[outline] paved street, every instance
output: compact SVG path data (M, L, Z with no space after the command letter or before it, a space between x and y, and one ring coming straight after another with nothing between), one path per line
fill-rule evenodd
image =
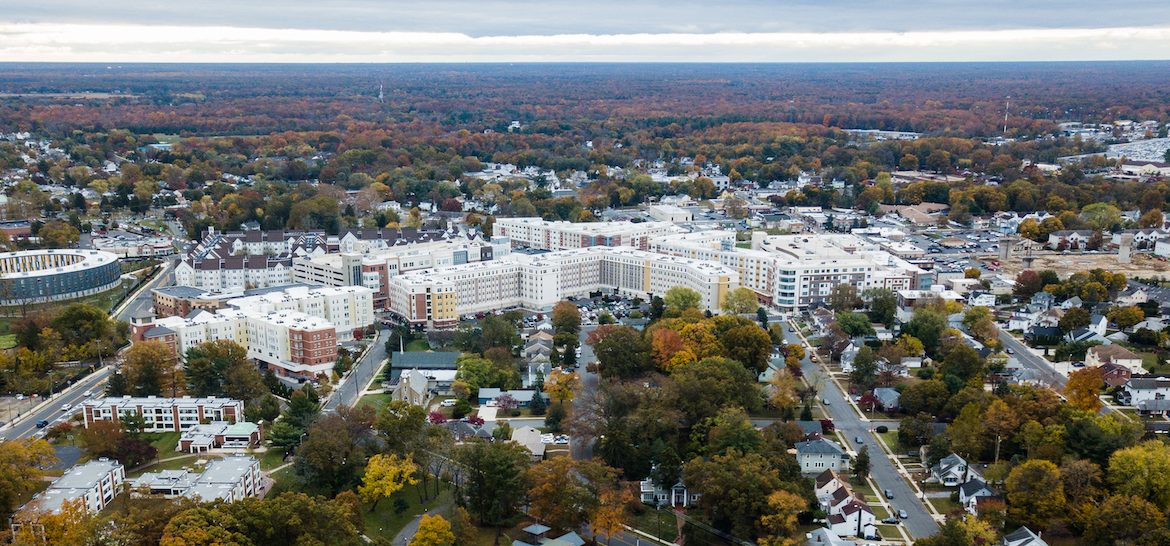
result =
M598 375L587 370L587 365L596 359L592 346L585 343L588 334L598 327L595 325L583 325L579 335L581 350L581 356L577 362L578 366L577 371L581 381L581 390L573 401L574 404L584 404L586 400L591 398L599 383ZM583 442L580 438L573 438L571 446L571 452L574 459L579 460L590 460L593 456L593 438Z
M912 538L923 538L937 533L939 527L923 503L889 459L870 430L872 423L865 421L850 407L845 394L829 378L826 372L807 357L801 362L804 375L811 383L817 378L825 378L816 385L818 389L817 396L826 402L824 409L829 413L836 427L848 441L855 452L863 445L868 446L871 457L871 476L880 490L888 489L895 494L890 504L894 510L905 510L910 517L902 522ZM797 335L786 331L785 336L787 343L802 343ZM859 436L863 440L861 445L854 442ZM806 351L810 356L813 350L806 346Z
M1035 354L1025 344L1006 332L1001 331L999 337L1005 348L1009 348L1014 352L1013 356L1025 367L1032 370L1037 374L1037 378L1058 392L1062 391L1067 380L1066 376L1056 371L1051 362L1044 358Z
M60 410L63 404L69 404L75 411L78 404L87 398L84 393L88 391L98 392L104 389L104 384L113 368L106 366L81 379L72 387L50 399L50 403L37 410L23 416L13 424L0 430L0 440L21 438L33 436L37 432L36 423L41 420L52 421L66 414Z
M356 364L343 385L332 393L324 405L324 411L333 410L341 405L354 406L369 382L381 368L387 357L385 347L385 340L389 338L390 330L384 329L372 340L372 344L364 357Z
M164 268L140 290L128 301L123 303L116 311L114 318L129 322L131 318L138 314L152 309L153 303L151 289L161 286L168 286L172 284L174 279L174 270L175 260L164 262Z

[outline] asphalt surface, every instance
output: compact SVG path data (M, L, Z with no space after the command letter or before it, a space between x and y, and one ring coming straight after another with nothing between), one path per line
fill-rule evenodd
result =
M84 393L91 390L95 395L103 389L102 385L108 377L112 368L105 366L80 380L72 386L50 398L49 402L15 420L13 424L0 429L0 440L13 439L31 437L41 430L35 426L38 421L45 420L50 422L69 415L78 410L78 405L87 398ZM67 412L60 410L64 404L69 404L72 408Z
M372 344L362 359L356 364L343 384L331 394L324 405L324 411L334 410L341 405L354 406L369 383L382 367L387 357L385 346L385 342L391 332L387 329L382 329L376 337L372 340Z
M124 304L114 317L118 319L129 322L137 314L152 310L153 304L151 289L161 286L168 286L174 283L174 266L177 258L165 263L165 269L146 283L146 287L138 291L129 302Z
M1062 392L1067 380L1066 376L1056 371L1051 362L1037 355L1022 342L1011 335L1001 330L999 337L1005 348L1011 349L1015 353L1011 355L1023 366L1034 371L1039 379L1052 389Z
M593 347L585 342L589 333L596 329L597 325L582 325L579 337L581 355L577 361L577 372L581 382L581 389L572 402L578 408L591 398L599 383L599 378L596 373L588 371L586 365L596 360ZM585 439L574 437L571 442L570 451L574 460L587 460L592 459L595 440L591 438Z
M872 422L862 421L860 417L850 406L846 396L823 368L813 362L806 356L801 365L805 377L817 387L817 396L825 402L824 409L831 417L837 430L846 438L853 453L861 449L862 445L868 446L871 463L870 475L880 490L890 490L895 496L889 503L894 511L905 510L909 517L901 522L913 539L923 538L936 534L940 528L923 503L887 456L870 429L875 426ZM786 343L802 343L796 334L788 332L785 328ZM813 350L806 346L806 355L811 355ZM854 440L859 437L863 440L860 445Z

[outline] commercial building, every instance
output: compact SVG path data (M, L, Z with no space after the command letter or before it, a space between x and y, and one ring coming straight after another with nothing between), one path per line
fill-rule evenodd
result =
M36 495L25 505L21 508L20 513L31 515L41 513L58 513L66 502L80 502L83 508L92 513L96 513L111 503L120 491L125 475L124 466L117 461L105 458L99 458L71 468L60 477L53 481L46 490ZM14 521L14 528L22 522L19 514Z
M373 249L360 253L353 252L312 255L294 258L292 270L292 281L299 283L326 286L365 286L373 291L375 308L382 309L387 308L389 293L389 279L406 272L430 269L439 269L468 263L485 262L511 253L509 241L502 237L493 237L489 242L477 237L456 236L435 241L404 243L387 248Z
M190 397L169 398L165 397L124 397L95 398L87 400L82 404L84 421L86 428L98 421L119 421L123 415L134 415L141 416L145 422L143 432L181 432L192 428L205 420L232 422L243 421L244 405L242 401L223 398L211 397L200 398Z
M647 214L653 219L664 222L677 223L690 222L694 220L694 214L690 211L674 205L664 204L658 204L647 207Z
M186 316L173 316L156 319L152 317L135 317L131 327L134 340L157 339L172 347L180 360L190 348L204 342L226 339L236 342L247 349L249 358L257 360L278 375L303 380L311 380L328 373L337 361L337 343L361 338L365 329L374 324L373 293L370 289L358 286L320 287L292 286L281 290L261 291L253 295L228 299L223 308L212 311L198 310Z
M521 246L533 249L554 251L601 246L615 247L626 246L644 250L649 248L651 238L684 231L670 222L644 222L640 223L616 221L608 222L576 223L561 221L549 221L536 217L524 217L520 218L499 218L493 225L493 235L509 238L513 246Z
M537 255L515 254L489 262L462 265L440 270L409 273L390 279L390 310L413 327L454 327L461 315L512 307L545 311L565 298L605 290L613 290L628 296L648 298L678 286L690 288L701 294L700 308L717 312L726 294L740 284L738 273L717 263L651 253L631 248L602 246L551 252Z
M915 265L853 235L815 234L768 236L762 232L753 232L750 248L737 248L735 234L731 231L707 231L653 238L650 248L653 252L718 263L737 272L742 285L756 291L766 302L786 310L805 309L812 305L826 303L836 284L849 284L861 291L872 288L885 288L893 290L928 289L934 280L933 274Z
M95 250L63 249L48 249L0 253L0 305L6 306L69 300L103 292L117 286L122 274L117 255Z
M102 251L109 252L123 258L145 258L170 256L176 254L176 247L168 237L154 237L130 235L114 237L97 237L92 240L93 247Z

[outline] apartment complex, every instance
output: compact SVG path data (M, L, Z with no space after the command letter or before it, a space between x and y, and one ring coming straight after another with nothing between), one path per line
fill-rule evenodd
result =
M510 307L545 310L569 296L578 296L602 290L615 290L628 296L646 298L663 294L672 287L681 286L696 290L702 296L700 306L716 313L727 292L739 286L739 278L736 272L717 263L656 254L632 248L598 246L533 255L515 254L489 262L461 265L442 270L408 273L391 279L390 310L410 325L440 328L454 326L461 315Z
M202 473L194 473L187 470L167 470L146 473L133 481L133 488L137 495L150 496L154 495L166 498L185 497L207 502L217 501L234 502L249 497L260 496L262 488L262 476L257 459L249 456L236 455L222 459L216 459L209 461Z
M163 397L123 397L96 398L87 400L82 404L85 427L87 427L98 421L119 421L123 415L139 415L145 421L143 432L181 432L196 426L204 420L236 422L243 420L244 406L242 401L223 398L211 397L200 398L190 397L167 398Z
M124 466L117 461L102 457L73 467L52 482L46 490L36 495L19 511L23 514L58 513L66 502L78 502L90 513L97 513L111 503L120 491L125 475ZM23 519L18 515L13 522L14 532Z
M843 283L853 285L861 291L871 288L887 288L893 290L928 289L934 280L933 274L877 246L851 235L819 234L768 236L762 232L753 232L750 248L737 248L734 231L708 231L654 238L651 243L651 250L657 253L719 263L737 272L743 286L753 289L773 305L789 310L803 309L815 304L825 303L836 285Z
M202 239L180 262L175 269L176 284L214 291L232 291L291 284L294 258L321 256L332 253L363 253L423 242L444 240L453 237L451 233L436 230L422 231L412 228L347 230L335 236L319 231L248 230L240 232L219 232L211 228Z
M363 286L373 291L375 308L387 309L389 294L389 279L406 272L430 269L439 269L463 264L489 261L510 253L510 243L505 237L493 237L489 242L475 236L456 236L433 241L400 244L388 248L372 249L361 253L351 252L312 255L295 258L293 262L292 277L294 282L326 286Z
M313 379L331 370L336 361L338 343L361 338L364 329L374 324L373 291L361 286L327 287L292 286L281 290L261 291L252 295L228 299L224 307L213 311L197 310L185 316L173 316L156 319L152 317L135 317L132 326L132 338L136 340L152 339L161 341L172 348L178 358L182 358L190 348L204 342L226 339L247 347L249 357L258 361L278 375L299 379Z
M536 217L500 218L493 225L493 235L509 238L513 246L521 246L533 249L554 251L603 246L613 247L626 246L644 250L649 248L651 238L684 231L669 222L644 222L640 223L616 221L608 222L575 223L564 221L549 221Z

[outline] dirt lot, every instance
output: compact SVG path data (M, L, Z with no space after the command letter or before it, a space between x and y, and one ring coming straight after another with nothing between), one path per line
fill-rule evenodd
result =
M1099 268L1111 271L1124 273L1129 277L1161 277L1170 279L1170 262L1165 262L1143 254L1133 256L1133 264L1118 264L1116 254L1084 254L1044 253L1036 252L1032 267L1035 270L1052 269L1063 277L1076 272ZM1004 273L1014 276L1024 269L1023 262L1019 257L1014 256L1002 264Z

